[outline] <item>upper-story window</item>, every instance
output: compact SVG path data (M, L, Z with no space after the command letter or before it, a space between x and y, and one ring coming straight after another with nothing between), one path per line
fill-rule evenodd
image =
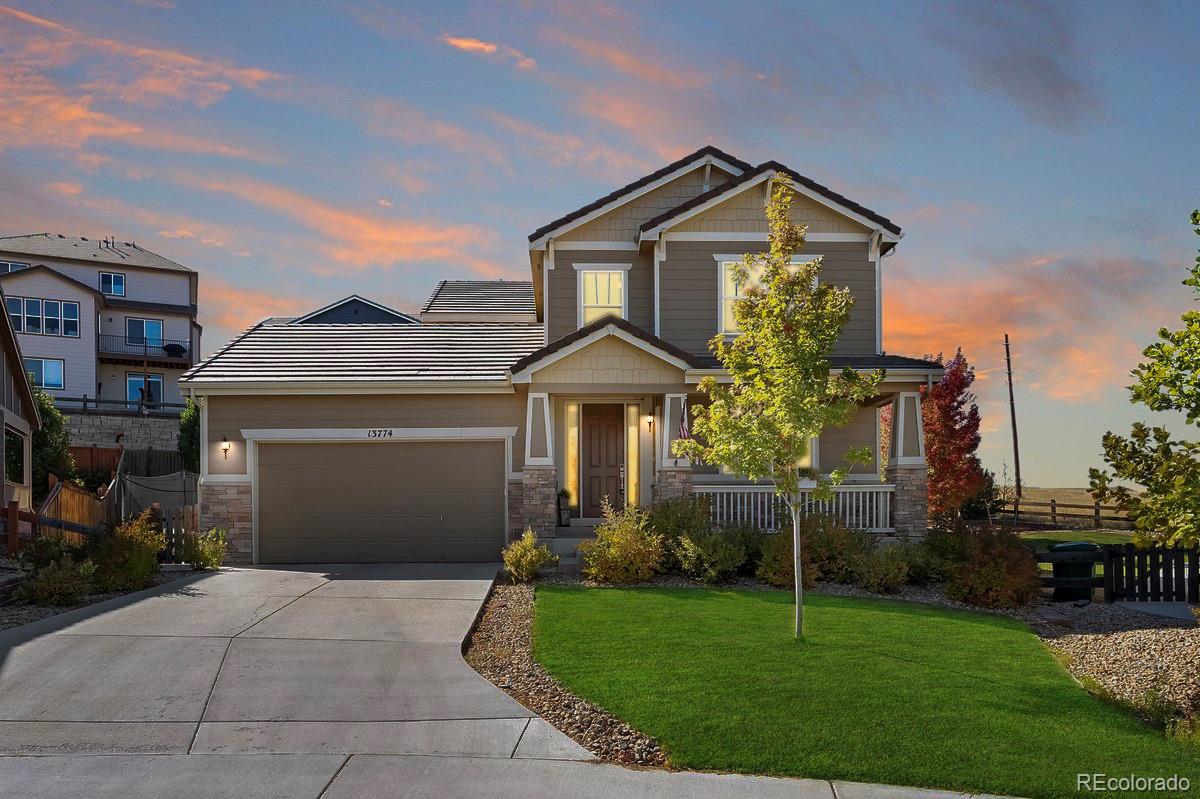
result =
M627 275L631 264L574 264L578 277L578 296L579 300L578 323L582 326L606 316L626 318L628 311Z
M80 336L79 322L80 318L79 303L75 302L10 296L6 298L6 309L15 332L70 337L76 338Z
M3 274L16 271L30 267L30 263L26 262L20 262L4 260L0 260L0 274Z
M743 281L736 280L736 268L742 261L742 255L714 255L718 263L720 290L720 331L726 334L736 334L738 330L733 311L735 301L744 297L749 289L758 285L765 267L759 264L751 268ZM816 254L794 255L790 263L797 265L817 260L822 257Z
M163 335L163 320L146 319L126 317L126 343L136 345L146 345L152 347L162 347L164 342Z
M100 272L99 276L100 286L100 290L103 294L111 296L125 296L126 292L125 279L125 275L121 273Z

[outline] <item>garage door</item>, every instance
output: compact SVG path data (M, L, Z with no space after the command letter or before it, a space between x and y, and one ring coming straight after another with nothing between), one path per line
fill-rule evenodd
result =
M438 442L399 442L262 444L257 448L259 559L260 563L498 561L504 537L505 507L505 471L503 442Z

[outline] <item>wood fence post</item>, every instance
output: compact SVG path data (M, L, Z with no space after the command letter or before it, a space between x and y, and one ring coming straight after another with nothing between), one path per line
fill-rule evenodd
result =
M1013 503L1013 516L1014 526L1016 526L1019 521L1019 516L1020 500L1016 499Z
M1094 504L1094 525L1096 529L1100 529L1102 525L1101 522L1101 506L1098 500Z
M1057 525L1057 506L1056 499L1051 498L1050 503L1050 509L1051 521L1052 525Z
M19 505L18 501L14 500L8 503L6 510L6 521L7 553L9 557L16 557L19 549Z

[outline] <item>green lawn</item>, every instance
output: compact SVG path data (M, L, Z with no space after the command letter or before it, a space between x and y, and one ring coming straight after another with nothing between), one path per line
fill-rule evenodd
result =
M549 586L537 588L534 653L539 661L568 687L660 741L677 768L843 779L1037 797L1075 797L1075 773L1185 775L1200 783L1200 748L1187 747L1085 693L1023 625L992 615L946 611L907 603L810 595L807 599L807 640L799 643L791 637L791 596L784 592L687 589L595 589Z
M1044 551L1051 545L1064 542L1086 541L1098 544L1123 544L1132 542L1132 533L1124 531L1104 530L1068 530L1039 530L1027 531L1020 533L1020 537L1039 551Z

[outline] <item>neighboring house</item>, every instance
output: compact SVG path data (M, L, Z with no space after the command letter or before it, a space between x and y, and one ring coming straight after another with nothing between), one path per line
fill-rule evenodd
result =
M832 357L833 368L887 369L886 382L847 427L827 431L813 444L812 465L827 470L839 465L847 449L866 445L887 462L885 484L873 462L840 488L830 509L854 526L901 538L924 535L926 478L919 404L919 388L941 378L941 366L882 352L883 258L895 249L902 232L894 222L772 161L756 167L708 146L535 231L529 238L531 281L443 281L421 310L420 325L349 325L271 319L246 331L182 378L184 390L200 399L202 411L201 525L228 528L233 559L243 562L496 560L506 539L528 526L563 549L591 531L604 498L644 506L660 500L708 493L717 520L743 519L771 526L776 508L770 488L673 456L670 444L688 431L686 407L701 400L696 384L705 376L723 374L706 345L716 333L734 334L730 309L740 290L730 278L730 264L747 252L767 249L764 205L774 176L786 175L798 189L794 217L810 226L806 257L824 256L823 279L852 289L854 310ZM894 415L893 452L879 453L879 410L891 403ZM556 526L557 493L568 494L571 527Z
M0 237L0 283L6 295L7 316L21 343L26 366L36 384L55 397L57 405L68 410L101 400L101 410L142 409L159 412L182 402L177 379L198 360L202 327L197 323L197 272L132 243L71 237L52 233Z
M0 418L3 422L4 435L0 447L4 466L3 501L6 507L15 500L23 510L32 510L32 452L31 447L32 431L40 427L40 417L30 382L23 366L21 350L10 321L5 320L0 333L0 347L3 351L3 358L0 362ZM0 300L5 297L0 290Z

